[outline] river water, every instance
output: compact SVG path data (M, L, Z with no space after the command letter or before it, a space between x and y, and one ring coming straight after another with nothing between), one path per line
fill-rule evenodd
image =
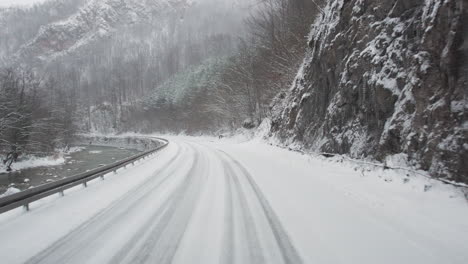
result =
M63 164L55 166L39 167L29 168L11 172L9 173L0 173L0 194L3 194L10 186L20 190L23 190L49 182L55 181L61 179L74 175L105 165L121 160L139 153L139 151L137 150L117 148L117 147L90 145L88 146L78 146L83 148L82 150L65 155L66 162Z

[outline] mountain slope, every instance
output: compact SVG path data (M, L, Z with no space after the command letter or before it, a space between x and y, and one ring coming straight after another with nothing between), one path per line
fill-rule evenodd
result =
M165 12L170 12L184 7L184 5L188 3L184 0L160 0L156 1L148 0L89 0L78 12L63 20L43 26L32 40L20 48L15 55L15 61L24 62L34 62L46 61L65 54L73 52L91 43L111 36L115 33L118 26L132 24L151 20L156 15Z
M40 28L49 24L63 20L78 12L79 9L85 4L86 0L49 0L32 7L23 6L17 7L0 8L0 65L5 64L11 59L12 55L18 51L20 47L31 41L37 34Z
M468 182L468 152L466 112L468 108L467 95L467 31L461 27L467 23L467 0L413 0L407 1L329 0L322 16L317 19L310 34L309 51L301 69L290 91L280 96L275 103L271 134L285 144L300 143L311 150L347 154L356 157L371 157L383 160L395 154L415 166L429 171L435 176Z

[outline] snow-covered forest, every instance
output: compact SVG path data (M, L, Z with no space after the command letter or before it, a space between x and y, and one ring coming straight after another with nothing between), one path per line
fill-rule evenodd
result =
M429 171L435 176L466 182L467 166L461 161L466 160L466 63L455 59L466 57L466 43L461 26L467 8L462 0L400 1L371 3L367 1L313 0L166 0L156 1L124 0L49 0L32 6L0 8L0 63L1 123L0 136L2 151L7 151L12 144L20 145L24 152L47 152L66 145L76 133L122 133L126 132L203 134L208 135L231 134L243 127L255 128L264 121L273 125L266 136L281 145L292 146L318 152L345 154L355 158L369 158L383 161L397 154L411 166Z
M1 8L0 55L2 66L2 135L3 147L15 143L22 145L26 151L51 150L56 146L65 143L76 132L116 133L129 131L156 132L212 133L221 130L226 132L236 130L245 122L258 124L269 115L269 104L277 93L288 88L302 60L306 46L305 38L317 9L316 3L304 0L234 1L203 0L199 1L159 1L147 6L139 1L108 1L54 0L27 8Z

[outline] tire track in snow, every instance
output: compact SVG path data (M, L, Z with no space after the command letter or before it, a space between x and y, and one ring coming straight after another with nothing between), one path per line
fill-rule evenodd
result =
M197 199L200 193L201 181L201 177L203 174L203 168L199 153L196 150L196 155L195 159L188 173L184 176L184 180L170 196L162 207L157 213L157 216L150 218L148 222L118 254L114 256L110 263L171 263L187 228L189 222L194 210ZM132 248L129 255L127 248Z
M248 263L256 264L269 263L267 257L277 256L280 263L293 264L302 264L301 259L276 215L249 173L240 163L224 152L217 152L203 145L215 154L214 159L200 153L200 149L192 143L182 143L183 147L178 148L176 155L169 160L162 169L158 170L154 175L125 194L102 211L40 253L30 259L27 263L136 263L150 263L167 264L172 263L176 254L187 254L178 248L189 226L202 191L205 176L214 177L223 176L225 185L223 233L220 234L221 248L219 264ZM130 239L120 240L116 244L117 253L98 256L102 247L106 251L106 243L111 241L120 232L127 232ZM220 162L223 175L208 175L207 170L211 162ZM127 225L139 217L141 218L133 230ZM275 252L268 252L266 244L273 245ZM156 205L151 206L151 199L155 198ZM202 228L202 226L193 226L192 228ZM99 261L99 256L105 259ZM262 227L261 223L268 226Z
M179 169L178 160L182 159L183 155L187 150L179 147L175 155L165 164L163 168L157 171L145 181L126 193L119 199L113 202L105 209L84 223L26 262L27 264L40 263L69 263L75 258L79 259L75 263L83 263L83 256L81 254L87 250L94 251L97 249L90 247L94 244L89 242L98 241L106 232L115 226L115 222L132 212L136 205L169 180L172 173Z
M224 228L222 244L222 252L221 256L220 263L226 264L230 264L234 263L234 253L233 253L235 241L234 240L234 227L233 212L234 202L232 196L233 195L231 178L225 174L225 184L224 207L224 223L226 227Z
M221 160L224 168L227 193L226 215L231 219L225 224L228 225L225 229L227 231L224 238L225 248L224 252L230 252L230 254L223 257L222 263L235 263L236 254L231 254L236 251L235 240L236 229L241 229L245 232L242 232L245 237L245 246L248 253L248 263L253 263L257 264L266 263L263 255L263 251L259 240L258 233L256 229L253 215L249 207L244 190L242 188L238 178L231 165L225 160Z
M243 165L231 156L222 150L217 150L223 155L227 158L229 162L225 162L229 167L229 163L233 164L237 167L249 184L258 200L265 215L275 238L278 246L281 252L283 263L288 264L299 264L303 263L302 259L290 240L289 236L283 227L279 219L258 186L253 179L251 175ZM251 263L257 263L256 261Z

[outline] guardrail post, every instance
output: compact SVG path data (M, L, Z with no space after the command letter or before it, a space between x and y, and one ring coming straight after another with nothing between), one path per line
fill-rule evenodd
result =
M26 212L30 210L29 204L25 204L24 206L23 204L23 207Z
M64 195L64 190L61 190L59 193L59 194L62 198Z
M102 175L100 176L101 180L104 180L105 179L104 175Z
M87 185L87 182L83 182L83 185L86 189Z

